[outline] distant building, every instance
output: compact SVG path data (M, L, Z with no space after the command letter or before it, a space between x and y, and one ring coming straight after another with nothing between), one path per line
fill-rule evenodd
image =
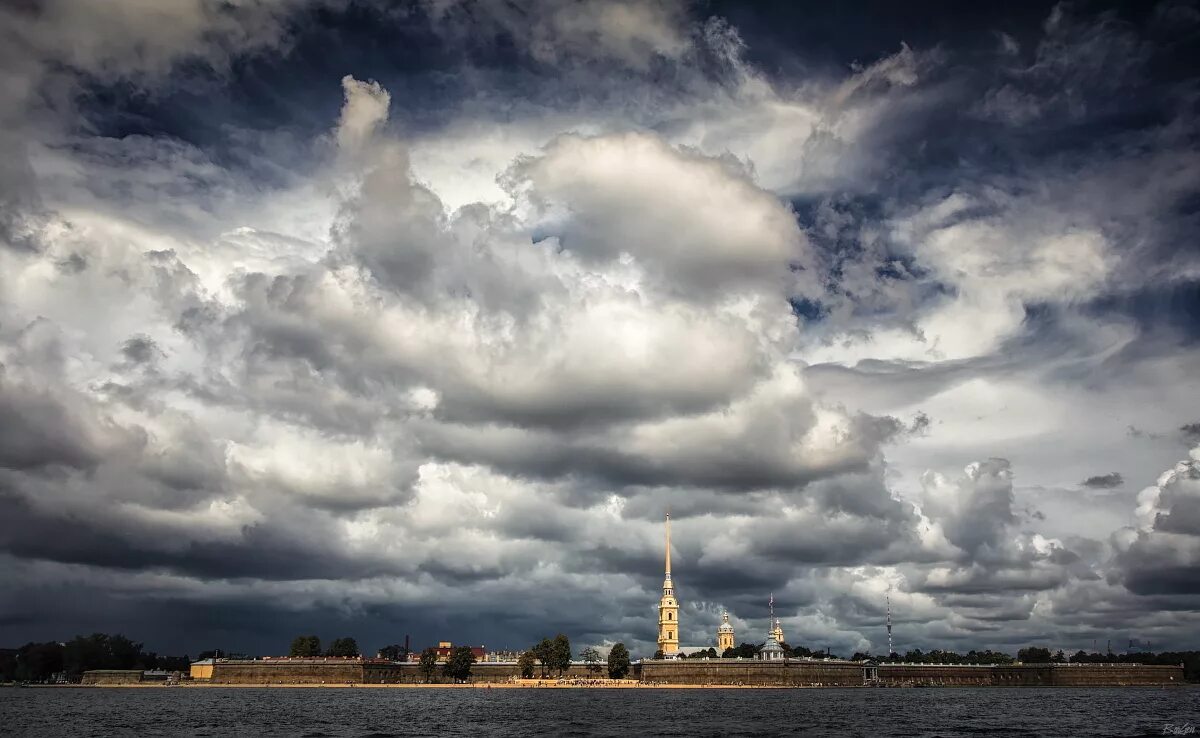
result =
M777 643L782 644L786 642L784 636L781 626L781 621L777 618L775 618L773 627L771 631L771 634L775 639Z
M722 616L722 622L717 631L717 649L718 655L723 654L726 649L734 648L735 634L734 629L729 620L729 616L728 612L724 612Z
M190 677L193 679L211 679L213 676L213 671L215 659L209 658L190 663Z
M768 639L758 655L759 660L766 661L772 661L783 660L787 657L785 651L775 637L773 629L769 634Z
M450 641L439 641L437 646L433 647L439 663L446 663L455 647ZM477 661L485 661L488 653L485 646L470 646L471 650ZM416 662L420 660L421 652L412 652L407 659L411 662Z

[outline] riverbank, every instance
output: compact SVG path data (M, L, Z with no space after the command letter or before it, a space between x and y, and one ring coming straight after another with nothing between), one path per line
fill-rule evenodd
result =
M76 684L26 685L30 688L45 689L84 688L89 689L295 689L466 689L478 690L509 689L681 689L820 689L826 687L789 687L766 685L717 685L644 683L634 680L597 680L585 683L559 682L551 680L522 680L518 682L452 684L448 683L364 684L315 684L309 683L293 684L245 683L229 684L202 682L184 682L177 684L155 683L104 684L86 685Z

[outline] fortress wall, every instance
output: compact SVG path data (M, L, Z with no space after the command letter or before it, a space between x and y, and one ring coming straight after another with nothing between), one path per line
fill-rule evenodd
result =
M1182 684L1183 667L1127 664L1032 664L999 666L935 665L930 664L881 664L876 667L880 686L1118 686ZM777 662L732 659L690 660L649 660L633 665L630 676L649 684L728 685L783 687L818 686L863 686L864 666L855 662L792 660ZM216 661L210 684L413 684L426 682L416 663L365 662L357 659L264 661ZM520 677L517 664L479 663L472 666L472 683L508 682ZM144 681L141 671L94 671L85 673L83 684L129 684ZM605 671L593 676L584 665L572 665L565 678L605 677ZM430 681L434 683L447 683L440 666Z
M310 661L222 661L218 660L214 665L210 683L220 684L363 684L363 664L362 660Z
M81 681L82 685L105 685L142 683L143 679L143 670L93 670L83 672Z
M888 686L912 686L916 685L935 686L988 686L994 683L993 670L990 666L905 664L881 664L877 667L879 683Z
M887 686L1104 686L1160 685L1184 682L1182 666L1157 666L1130 664L1026 664L995 666L880 664L878 670L880 684Z
M998 686L1053 686L1051 665L1044 665L1024 665L996 666L992 667L993 683Z
M367 663L364 668L364 679L366 683L379 684L409 684L424 683L426 679L419 669L419 665L414 663L395 664L389 663ZM516 664L483 662L472 665L470 681L476 683L494 683L511 681L520 677L520 668ZM584 665L573 665L563 674L564 678L580 678L607 677L607 670L603 665L598 675L593 675ZM450 681L442 674L440 663L429 681L433 683L444 683ZM535 670L535 679L540 674L540 670ZM549 678L556 679L556 675Z
M1056 686L1110 686L1183 684L1183 666L1140 665L1132 664L1081 664L1079 665L1055 665L1051 670L1051 681Z
M766 686L861 686L863 682L863 667L857 663L792 660L776 662L730 659L692 660L674 660L646 661L642 663L641 678L644 683L676 684Z

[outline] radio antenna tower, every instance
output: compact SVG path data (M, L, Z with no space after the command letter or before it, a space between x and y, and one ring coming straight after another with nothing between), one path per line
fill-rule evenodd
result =
M892 638L892 628L890 604L890 591L887 595L887 618L886 622L888 641L888 655L889 659L894 652Z

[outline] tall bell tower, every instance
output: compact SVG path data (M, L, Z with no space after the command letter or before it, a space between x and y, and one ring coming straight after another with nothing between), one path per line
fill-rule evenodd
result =
M665 656L672 656L678 652L679 642L678 604L675 596L671 573L670 554L670 517L668 512L666 519L666 539L665 572L662 597L659 606L658 646Z

